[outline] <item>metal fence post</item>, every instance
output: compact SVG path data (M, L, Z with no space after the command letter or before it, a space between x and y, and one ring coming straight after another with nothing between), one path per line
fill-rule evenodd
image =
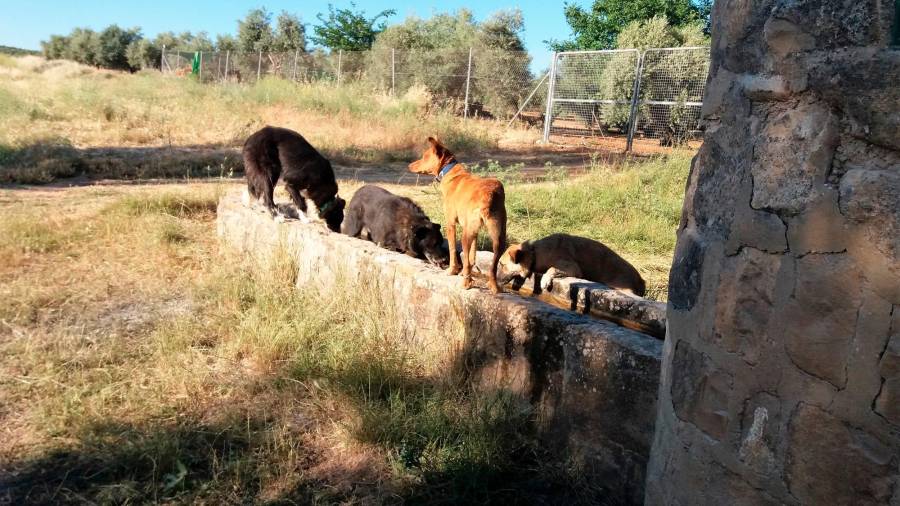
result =
M509 121L506 126L506 128L509 128L521 113L544 82L549 77L550 73L548 71L541 79L525 100L522 103L522 104L514 115Z
M162 48L160 60L160 71L163 72L165 71L165 56L166 46L164 45L163 44Z
M297 66L298 64L299 49L295 49L295 56L293 64L292 77L292 81L296 81Z
M258 63L257 78L257 82L259 82L261 74L262 51L263 50L260 50L258 56Z
M198 78L198 82L202 83L202 79L203 59L203 51L199 51L199 67Z
M553 101L555 90L557 74L557 66L559 53L554 52L552 59L550 74L550 82L548 88L548 92L546 110L544 122L544 129L542 142L549 143L551 125L552 121Z
M472 65L472 61L473 51L471 46L469 50L468 61L467 73L466 80L465 99L464 106L464 117L468 117L469 102L470 84Z
M640 100L639 96L641 89L641 76L643 69L644 58L646 51L640 52L636 66L636 72L629 118L627 139L626 146L626 152L632 151L634 135L636 131L637 115L637 111Z
M224 80L227 84L228 76L228 71L230 55L230 50L227 50L226 53L225 69L224 76Z
M337 73L337 84L339 87L341 83L342 61L342 50L343 49L339 50L338 60Z
M221 62L221 56L220 51L218 51L214 54L216 54L217 68L217 74L216 74L219 79L221 79Z
M392 81L391 90L391 95L395 95L395 50L396 49L392 48L391 57L391 83Z

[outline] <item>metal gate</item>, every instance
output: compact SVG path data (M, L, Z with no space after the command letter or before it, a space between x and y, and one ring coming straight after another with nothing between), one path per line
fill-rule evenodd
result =
M629 151L635 138L657 139L664 146L678 145L698 137L701 133L700 113L709 65L709 48L705 47L650 48L642 52L636 49L624 50L564 52L555 54L551 67L543 140L548 143L553 137L563 140L567 138L606 137L623 139Z

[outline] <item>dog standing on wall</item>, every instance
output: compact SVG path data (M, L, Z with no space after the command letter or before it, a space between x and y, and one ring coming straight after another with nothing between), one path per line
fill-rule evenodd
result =
M482 225L486 227L492 242L493 259L487 282L492 293L498 293L500 288L497 282L497 271L499 259L505 248L507 219L505 205L505 195L502 183L495 178L484 178L471 174L455 157L449 150L433 137L428 137L429 145L420 159L409 164L409 170L414 173L432 175L439 182L443 200L449 249L452 253L456 248L456 223L463 225L461 267L456 259L456 255L450 255L449 274L454 275L462 271L464 289L472 287L472 268L476 263L477 235Z
M553 279L563 277L573 277L606 284L612 288L630 292L641 297L645 295L646 285L636 268L606 245L590 239L560 233L551 235L533 242L529 241L509 247L500 260L504 283L519 277L522 282L533 274L540 279L540 288L545 291L551 288Z
M249 196L258 200L275 217L280 217L273 200L275 187L280 177L284 180L285 186L303 221L308 221L306 198L315 205L318 217L325 221L329 229L336 232L340 231L345 201L337 196L338 188L333 170L329 161L320 154L298 133L289 129L267 126L248 137L242 151Z

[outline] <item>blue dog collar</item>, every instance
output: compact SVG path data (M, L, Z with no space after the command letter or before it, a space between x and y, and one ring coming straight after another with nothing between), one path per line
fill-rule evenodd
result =
M436 180L439 181L451 170L457 165L457 161L452 161L446 165L442 167L439 173L436 177Z

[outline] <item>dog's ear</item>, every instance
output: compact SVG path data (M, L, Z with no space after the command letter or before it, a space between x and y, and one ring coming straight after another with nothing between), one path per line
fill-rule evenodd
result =
M518 265L521 254L521 245L513 245L507 250L507 254L511 262Z
M428 141L435 153L443 162L445 158L449 158L453 157L453 155L448 148L443 145L439 140L434 137L429 137Z
M414 236L416 240L420 240L424 239L428 235L430 228L427 226L417 226L414 231Z
M530 241L524 241L513 253L513 261L517 264L521 265L526 266L530 265L530 260L533 254L533 247Z

